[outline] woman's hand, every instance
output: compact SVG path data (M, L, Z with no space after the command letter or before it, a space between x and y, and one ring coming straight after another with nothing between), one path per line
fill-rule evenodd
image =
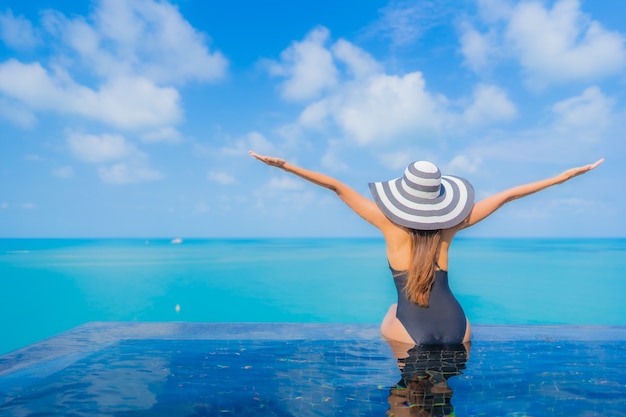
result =
M594 163L582 166L569 169L565 171L560 175L561 179L560 183L564 182L570 179L583 174L595 168L605 161L603 157Z
M266 164L270 166L278 167L279 168L283 168L286 162L284 159L274 157L264 156L258 154L253 151L249 151L249 155Z

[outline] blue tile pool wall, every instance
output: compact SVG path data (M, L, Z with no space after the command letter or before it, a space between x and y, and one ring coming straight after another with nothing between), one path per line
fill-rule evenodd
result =
M167 324L135 324L93 323L60 336L0 358L0 415L28 415L36 412L42 415L197 416L231 415L244 416L381 416L399 405L424 415L440 415L444 412L470 416L626 416L626 368L624 364L626 328L477 327L475 340L467 356L437 352L405 360L403 374L387 343L381 340L375 327L359 326Z

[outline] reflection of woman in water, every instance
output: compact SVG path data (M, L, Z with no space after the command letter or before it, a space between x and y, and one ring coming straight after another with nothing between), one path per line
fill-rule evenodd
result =
M431 416L444 416L453 415L454 410L451 402L454 390L447 384L450 378L461 374L465 367L469 354L470 343L451 345L416 345L406 352L406 356L399 359L398 363L403 378L390 390L390 394L388 398L389 406L388 416L398 417Z
M458 344L470 341L470 326L461 307L448 286L448 250L456 233L475 224L489 216L506 203L563 182L597 167L602 161L568 170L554 177L514 187L488 197L475 203L473 187L466 179L452 176L442 176L438 168L430 162L420 161L412 163L406 168L403 177L390 181L373 183L369 185L375 201L366 198L339 181L326 175L298 167L279 158L262 156L250 151L250 155L265 163L301 177L313 183L332 190L354 211L381 231L385 239L388 262L398 293L398 303L391 306L383 320L381 327L382 334L387 340L411 345Z

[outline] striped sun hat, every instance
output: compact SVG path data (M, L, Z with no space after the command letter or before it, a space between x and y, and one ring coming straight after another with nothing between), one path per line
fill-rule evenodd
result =
M384 182L369 183L371 192L378 206L389 219L399 225L413 229L424 230L446 229L457 225L465 219L471 210L474 202L474 189L467 179L453 176L442 176L439 169L432 163L425 161L418 161L410 164L405 171L403 177Z

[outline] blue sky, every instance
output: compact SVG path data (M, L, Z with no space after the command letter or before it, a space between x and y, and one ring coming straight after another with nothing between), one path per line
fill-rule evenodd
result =
M625 148L626 2L565 0L551 1L467 0L431 1L234 1L177 0L27 1L5 0L0 7L0 237L246 237L269 236L376 236L376 230L351 213L331 194L247 157L248 150L280 156L305 167L332 174L368 196L367 182L398 177L408 162L421 159L434 161L444 173L464 176L474 184L478 199L513 185L554 175L569 167L605 157L607 161L594 172L508 206L465 234L469 236L626 236Z

